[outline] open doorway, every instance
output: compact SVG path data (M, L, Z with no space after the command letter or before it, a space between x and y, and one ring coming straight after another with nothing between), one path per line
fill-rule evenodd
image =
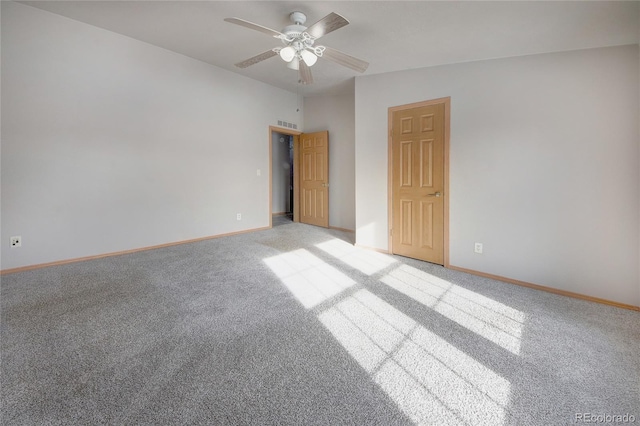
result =
M269 203L270 227L288 223L299 220L297 186L296 181L298 172L296 159L298 138L299 132L277 127L270 126L269 130L270 176L270 198Z
M276 224L293 221L294 205L294 137L295 136L274 131L271 136L272 152L271 158L272 164L272 177L271 181L272 191L272 200L271 213L273 217L273 224Z
M303 133L278 127L269 126L269 227L273 227L273 218L278 216L280 225L282 216L291 221L329 228L328 165L329 134L327 130L313 133Z

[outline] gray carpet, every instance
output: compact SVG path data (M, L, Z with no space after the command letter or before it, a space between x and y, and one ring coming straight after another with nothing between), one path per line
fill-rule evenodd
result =
M535 425L576 424L576 417L630 415L640 423L640 313L563 297L473 276L414 260L354 248L351 234L293 223L279 216L270 230L8 275L1 277L2 425L81 424L213 424L217 425L314 424L394 425L398 424Z

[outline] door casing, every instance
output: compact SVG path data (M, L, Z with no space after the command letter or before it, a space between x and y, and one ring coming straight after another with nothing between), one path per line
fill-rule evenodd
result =
M443 249L444 267L449 267L449 150L450 128L450 97L445 97L421 102L391 107L388 110L388 214L388 249L389 253L393 253L393 242L391 236L391 232L393 224L393 185L392 181L393 173L393 162L392 147L393 137L392 133L393 113L398 111L439 104L444 104L444 192L443 196L444 206L443 229L444 240Z

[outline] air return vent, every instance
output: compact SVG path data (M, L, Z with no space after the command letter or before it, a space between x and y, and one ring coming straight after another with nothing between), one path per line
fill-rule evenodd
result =
M297 124L284 121L278 120L278 125L286 128L297 129Z

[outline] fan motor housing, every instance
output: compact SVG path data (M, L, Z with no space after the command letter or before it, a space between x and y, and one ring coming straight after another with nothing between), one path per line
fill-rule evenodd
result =
M294 24L292 25L286 26L282 31L282 33L290 37L296 37L301 35L301 34L308 28L302 25Z
M300 24L300 25L305 23L307 18L305 14L303 12L297 11L293 11L295 12L290 13L289 17L291 21L295 24Z

